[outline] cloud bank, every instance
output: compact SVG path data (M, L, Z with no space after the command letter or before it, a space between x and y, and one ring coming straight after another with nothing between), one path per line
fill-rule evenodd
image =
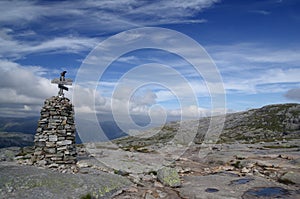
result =
M291 89L286 92L284 96L289 99L297 101L300 101L300 88L293 88L295 89Z

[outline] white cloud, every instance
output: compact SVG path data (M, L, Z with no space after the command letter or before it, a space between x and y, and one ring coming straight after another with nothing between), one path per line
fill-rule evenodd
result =
M157 96L156 93L150 90L146 90L148 91L141 93L143 94L138 95L133 98L133 102L139 105L150 106L156 103Z
M291 89L286 92L284 96L289 99L297 101L300 101L300 88L293 88L295 89Z
M153 2L132 0L112 1L100 1L52 2L41 3L37 1L0 1L0 21L2 25L6 27L0 31L0 59L4 60L7 59L19 59L29 54L40 53L55 53L64 52L79 53L93 48L100 40L77 36L84 32L89 34L92 30L96 32L104 32L109 34L113 31L118 31L135 27L164 24L185 23L202 23L207 21L198 17L199 12L214 5L218 0L197 0L182 2L177 0L172 2L165 1ZM51 92L55 90L55 86L49 84L49 80L42 77L45 71L40 71L35 67L24 67L13 62L8 61L4 65L9 68L8 75L2 76L1 84L7 84L7 88L2 88L2 102L7 103L4 93L8 94L16 101L9 101L12 103L26 103L37 104L49 94L50 90L44 88L51 88ZM112 99L106 99L98 93L94 93L90 90L81 88L79 93L83 96L79 99L80 108L77 110L88 111L92 110L88 102L93 96L98 104L98 111L102 112L109 111L109 103ZM149 92L131 104L131 109L140 112L146 113L148 110L148 106L155 103L157 97L155 93ZM15 70L15 75L22 74L20 78L16 84L10 79L13 75L12 70ZM120 61L130 62L135 61L136 57L129 57L125 58L121 58ZM128 95L124 89L124 94L120 93L121 97L115 96L120 101L120 105L124 105L122 101L124 95ZM52 36L52 33L67 32L67 36ZM104 87L110 90L114 83L104 82ZM23 109L29 111L30 105L22 105ZM32 30L28 28L34 26L40 29ZM69 36L71 31L76 36ZM33 84L34 80L39 83ZM182 85L178 84L179 89ZM0 69L4 71L5 67ZM33 93L30 89L34 89Z
M31 111L32 110L31 106L25 105L24 106L24 110L27 111Z
M251 10L250 12L259 14L264 15L270 15L271 13L271 12L264 10Z
M0 102L1 106L0 111L0 115L25 116L27 112L30 115L37 115L45 99L57 94L58 89L56 85L51 84L50 80L43 77L43 74L48 73L45 69L35 66L27 66L25 67L13 62L5 60L0 60L0 82L1 86L0 91ZM157 94L149 89L144 92L140 92L131 99L130 93L132 93L132 88L123 88L119 89L117 94L114 97L114 104L112 104L112 99L109 97L103 97L99 92L89 88L84 88L77 84L77 95L73 100L73 102L76 98L76 112L94 112L108 115L112 115L112 105L117 110L117 114L128 114L128 113L136 115L147 116L152 108L150 107L156 104ZM70 92L66 92L66 97L73 98L72 94L73 88L71 88ZM101 83L109 87L114 86L114 83L106 82ZM159 113L160 109L153 109L153 114L160 115Z
M92 110L91 107L87 106L82 105L84 106L75 107L76 111L76 112L81 113L89 113L93 112L93 108Z
M259 93L263 93L282 92L287 90L288 88L277 85L282 84L298 84L300 71L299 67L300 59L299 55L300 49L296 48L293 49L289 48L280 48L280 49L256 43L243 43L238 44L219 46L211 46L207 47L208 51L221 72L225 87L228 93L244 93L248 94ZM277 86L269 86L273 84Z
M246 64L253 63L262 63L266 64L269 63L284 64L282 63L289 64L298 64L300 61L300 57L298 56L300 52L299 48L292 47L286 46L288 47L274 47L259 43L236 43L238 44L224 45L215 45L207 46L206 48L216 63L220 62L229 64L229 63L233 64L239 63L243 64L248 63ZM252 65L255 67L257 65Z
M139 26L145 26L162 24L183 23L204 23L206 20L194 17L201 11L210 7L219 2L218 0L192 0L183 2L178 0L174 1L157 1L153 2L149 1L127 0L117 1L110 1L105 0L101 1L77 1L51 2L43 3L32 1L0 1L0 22L5 25L9 25L13 24L16 26L23 27L30 23L40 23L44 21L48 22L47 26L50 30L57 29L58 26L66 30L71 28L83 31L86 29L100 30L104 27L107 29L120 31L126 29ZM59 17L63 20L46 20L54 17Z
M287 91L287 87L279 86L281 84L298 84L299 82L298 74L300 74L300 69L294 69L267 69L258 73L253 72L252 76L243 77L240 73L236 76L233 75L225 81L224 85L228 92L230 93L234 92L250 94L261 93L273 93Z
M0 104L1 104L0 111L0 115L9 117L10 116L18 117L19 116L24 116L37 115L44 100L48 98L57 93L57 89L55 85L51 84L49 80L40 75L46 72L46 70L40 67L34 66L30 66L24 67L14 62L9 61L5 60L0 60Z
M104 118L111 118L112 113L120 116L122 122L122 117L126 115L133 115L140 118L151 116L152 121L156 124L165 120L166 114L173 118L178 118L182 117L186 119L194 119L198 116L205 116L210 115L210 110L200 108L192 105L188 106L184 102L181 109L163 107L159 102L163 102L170 98L164 94L163 89L155 90L143 89L134 93L132 88L121 88L114 98L108 97L103 97L99 92L89 88L84 88L77 84L77 96L71 95L75 88L71 87L70 92L66 92L66 97L76 101L75 111L78 113L93 113L100 114ZM48 71L38 66L23 66L14 62L4 60L0 60L0 82L1 86L0 93L0 115L4 116L23 117L34 115L37 117L45 99L57 94L57 86L52 84L49 79L42 77ZM184 96L186 91L181 89L185 86L178 83L175 90L183 90L180 95ZM110 87L115 84L108 82L101 83ZM112 112L113 108L117 112Z
M295 82L295 83L300 81L299 76L300 72L300 68L296 68L288 69L290 68L284 69L280 69L276 68L278 69L270 69L268 70L263 74L259 76L259 81L262 83L291 83Z
M224 115L224 111L228 112L226 111L229 111L225 109L216 108L212 110L212 109L205 108L196 106L194 105L190 105L192 106L185 106L180 108L182 109L178 109L168 110L168 115L172 117L179 118L181 117L186 120L198 119L200 117L206 117L218 115Z
M49 98L52 96L57 95L58 90L57 85L51 84L51 80L43 77L44 74L50 72L45 69L37 66L22 66L14 62L0 59L0 86L1 84L0 93L0 115L5 116L22 117L32 115L38 115L45 99ZM97 108L105 107L106 99L99 94L99 92L95 92L91 89L78 86L77 92L80 97L77 98L78 105L78 111L89 112L93 110L93 106L88 106L91 104L91 100L94 100ZM65 93L66 97L72 99L72 86L70 91Z
M198 74L185 63L181 62L177 63L178 60L170 60L169 68L158 64L139 65L139 69L126 73L122 80L116 84L111 82L103 82L104 87L106 86L109 91L114 86L123 84L129 86L118 90L114 97L116 109L121 114L126 114L130 113L140 115L148 115L152 104L170 104L165 109L167 114L177 117L185 111L188 117L193 117L198 111L201 116L221 113L219 112L209 113L210 110L203 109L197 110L192 102L192 98L197 100L200 97L210 97L209 92L205 83ZM297 67L300 59L295 55L299 52L298 48L293 51L285 49L275 50L271 47L264 46L261 44L254 44L246 43L224 46L211 46L208 48L211 55L222 73L225 87L228 93L241 93L246 94L284 92L290 88L282 85L299 83L298 75L300 71ZM129 95L133 95L132 88L144 85L151 82L160 83L160 87L151 86L152 90L147 94L145 93L139 97L135 97L132 101L127 100ZM107 99L105 106L98 109L107 113L111 110L111 99ZM127 62L136 61L140 64L141 60L131 55L120 61ZM215 83L210 82L212 88L222 88L222 82ZM160 59L164 59L164 56L154 58L154 62L160 63ZM213 90L211 94L216 94L221 93L221 90ZM184 48L183 51L189 52L193 52L192 49ZM182 105L182 108L178 109L178 104ZM181 78L186 77L187 81ZM169 60L162 63L166 64ZM210 68L205 71L209 72ZM195 59L200 59L195 56ZM158 108L156 113L159 113Z
M47 14L47 10L50 11L46 7L35 5L33 1L0 1L0 22L4 23L5 24L13 23L17 22L22 24L30 21L35 20L40 17Z
M83 51L91 50L95 45L99 43L98 39L79 37L58 37L44 41L39 42L25 41L18 40L13 38L12 33L5 30L0 31L0 58L5 59L11 58L18 59L26 55L34 53L51 52L57 53L62 52L66 53L70 52L75 53L79 53Z
M206 8L210 7L214 4L218 2L217 0L205 0L179 1L162 1L150 3L146 4L135 9L131 9L128 13L128 15L141 16L146 16L149 22L143 21L137 20L137 21L146 25L168 24L181 23L203 23L207 21L204 19L193 19L194 15L199 12ZM140 19L143 20L143 17Z
M16 95L23 96L29 99L38 99L43 98L54 92L55 88L49 81L49 80L43 77L36 75L44 71L44 69L37 67L29 67L31 66L24 67L16 63L4 60L0 60L0 79L1 89L12 95ZM15 100L13 98L9 100Z
M169 114L174 117L179 117L181 116L185 118L195 118L193 119L199 118L200 114L202 116L206 116L209 111L210 110L208 110L201 108L198 107L194 105L190 105L192 106L183 107L180 109L169 110Z

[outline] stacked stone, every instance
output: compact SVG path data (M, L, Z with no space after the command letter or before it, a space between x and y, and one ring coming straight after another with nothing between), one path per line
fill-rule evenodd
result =
M68 98L56 96L54 96L49 99L45 100L44 106L41 111L41 117L38 123L38 127L36 133L34 141L35 143L35 150L34 155L36 163L42 165L48 165L49 167L53 167L58 166L64 164L75 164L76 162L75 132L74 116L74 112L73 107Z

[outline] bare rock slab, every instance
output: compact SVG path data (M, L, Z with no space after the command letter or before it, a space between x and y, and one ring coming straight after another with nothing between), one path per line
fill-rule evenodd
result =
M260 198L285 198L290 199L299 198L299 194L296 187L289 186L257 176L245 177L239 177L235 175L228 173L219 173L203 176L187 176L183 177L182 187L178 189L179 193L182 198L187 198L204 199L208 198L219 199L224 199L222 198L230 199L243 198L241 199Z
M300 173L291 171L290 171L286 173L282 176L281 176L280 180L283 182L294 184L298 184L299 186L300 182Z
M60 173L45 169L38 168L31 166L1 165L0 166L0 198L15 198L34 199L47 198L51 199L64 198L80 198L88 195L94 198L108 198L121 189L133 185L130 181L123 177L98 171L96 175L80 174L74 174Z

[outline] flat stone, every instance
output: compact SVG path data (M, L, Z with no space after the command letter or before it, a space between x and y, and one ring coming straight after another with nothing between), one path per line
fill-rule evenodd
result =
M58 139L60 141L65 140L65 137L61 136L59 136Z
M57 151L63 151L67 149L67 146L62 146L64 147L59 147L58 146Z
M36 150L34 153L34 155L39 156L43 154L44 152L41 150Z
M164 187L163 184L162 184L159 182L155 181L154 183L154 187L156 187L160 188Z
M58 168L60 166L58 164L54 163L51 164L47 167L52 168Z
M51 160L55 161L59 161L63 159L62 157L52 157Z
M80 162L77 162L77 166L80 168L84 168L91 167L91 164L87 162L82 161L78 161Z
M55 147L56 145L56 143L54 142L46 142L46 147Z
M75 137L73 136L68 136L67 135L66 140L70 140L74 141L75 139ZM72 134L73 134L73 133L72 132Z
M299 167L300 167L300 158L297 158L297 159L290 161L290 163Z
M66 130L58 130L57 132L60 134L66 134Z
M37 161L36 164L40 166L45 166L47 163L47 161L43 160L39 160L41 161Z
M46 148L45 151L47 153L53 154L56 153L56 149L54 148Z
M56 142L58 139L59 138L55 135L49 135L49 141L52 142Z
M35 142L35 146L38 147L43 147L47 144L46 143L42 141L37 141L39 142Z
M148 199L154 199L156 198L152 195L151 194L150 192L146 192L145 197L143 198Z
M178 174L176 170L177 169L167 167L163 167L157 171L157 176L158 180L164 184L164 185L172 187L179 187L181 184L181 182Z
M284 175L280 177L280 181L284 182L288 184L290 183L295 184L300 184L300 173L291 171L288 172L284 174Z
M65 140L61 141L58 141L57 144L59 146L69 145L73 143L72 142L71 140Z

